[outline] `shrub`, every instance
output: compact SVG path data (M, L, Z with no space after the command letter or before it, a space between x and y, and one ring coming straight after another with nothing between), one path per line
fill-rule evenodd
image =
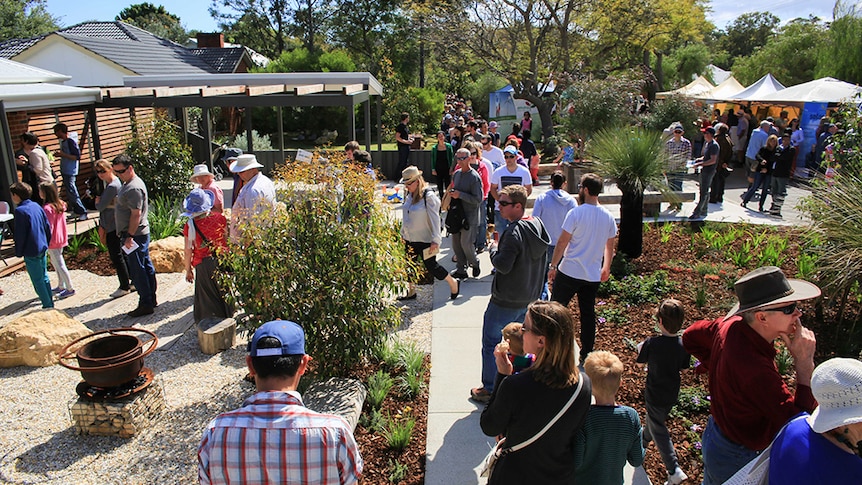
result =
M382 433L386 441L389 448L399 452L404 450L409 444L416 419L411 417L398 419L397 415L394 419L390 416L386 425Z
M87 243L92 246L96 248L98 252L106 252L108 248L101 240L97 229L95 229L87 232Z
M388 476L390 483L396 484L401 482L406 478L409 471L409 467L408 465L394 460L390 458L389 461L389 476Z
M669 413L670 417L689 417L698 414L708 413L710 406L710 400L706 390L700 386L693 386L689 387L683 387L680 389L679 396L677 403Z
M360 417L358 424L364 427L364 428L373 432L382 433L385 428L386 420L380 409L373 408L367 413L363 413Z
M645 275L635 275L629 276L621 280L619 285L618 296L620 300L624 303L635 305L660 301L664 296L675 289L675 284L669 279L666 271L661 270Z
M390 389L394 386L394 381L391 376L382 370L378 370L368 378L368 400L373 409L379 409L388 394Z
M148 210L148 219L150 227L150 236L151 242L169 237L181 235L184 222L180 217L181 211L181 204L180 200L174 196L160 195L150 198Z
M677 95L671 95L664 99L655 101L652 105L650 112L643 119L643 124L646 129L660 132L669 127L671 123L677 121L681 122L687 131L694 131L694 123L700 114L700 110L695 106L692 100Z
M587 138L602 128L628 124L633 120L627 94L639 91L639 81L630 76L612 76L604 79L586 78L575 80L570 87L561 94L561 104L568 107L567 113L561 117L568 133L577 133Z
M160 195L176 197L178 193L185 195L191 188L189 177L195 164L190 147L182 143L181 129L160 113L153 118L144 122L132 120L132 134L127 144L125 153L133 160L136 174L146 183L149 196L153 198Z
M316 370L323 375L337 375L346 371L377 350L389 331L400 323L400 311L391 298L407 278L408 264L397 228L388 210L377 201L374 181L359 167L313 163L294 163L276 168L279 206L273 213L262 214L244 226L242 240L231 244L228 251L220 256L224 271L219 281L233 292L249 317L241 323L243 330L252 332L263 323L277 318L297 321L305 329L307 354L315 356Z
M425 386L424 377L424 373L411 373L406 371L398 377L398 388L403 398L407 400L411 400L418 396L419 394Z

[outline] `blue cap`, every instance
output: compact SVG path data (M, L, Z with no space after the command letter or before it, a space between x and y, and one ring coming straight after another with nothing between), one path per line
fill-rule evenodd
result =
M305 355L304 345L305 341L303 329L297 323L284 320L274 320L266 323L256 330L250 343L248 348L250 357L282 356L289 355ZM272 337L277 339L281 343L281 347L258 349L259 340L266 337Z

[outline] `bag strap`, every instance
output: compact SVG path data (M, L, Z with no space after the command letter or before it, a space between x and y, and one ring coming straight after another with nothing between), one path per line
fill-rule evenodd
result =
M530 439L504 450L504 453L514 452L524 448L539 439L544 434L564 415L574 402L578 396L582 388L583 380L583 376L579 374L579 381L576 390L566 404L548 424Z
M194 227L196 234L201 237L204 243L204 245L209 246L210 244L209 240L206 237L200 230L197 225L193 217L188 220L191 222Z

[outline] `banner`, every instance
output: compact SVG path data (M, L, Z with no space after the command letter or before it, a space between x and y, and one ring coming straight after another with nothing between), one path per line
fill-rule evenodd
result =
M805 167L805 161L808 154L816 144L816 131L819 125L821 118L826 115L828 103L818 102L805 102L800 119L800 126L803 130L804 140L801 145L797 149L797 159L795 175L797 178L808 179L809 175Z

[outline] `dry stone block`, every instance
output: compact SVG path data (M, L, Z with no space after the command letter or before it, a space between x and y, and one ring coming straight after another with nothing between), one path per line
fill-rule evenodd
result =
M367 393L367 391L361 381L355 379L334 377L327 380L311 384L303 395L303 403L310 409L322 413L332 414L340 416L346 420L351 429L355 431Z
M158 240L149 244L149 252L150 258L157 273L167 273L184 272L184 238L180 236L175 236Z
M0 367L12 367L21 365L34 366L50 366L57 363L60 351L68 344L91 333L90 329L75 320L62 310L52 309L33 310L12 321L0 330Z

